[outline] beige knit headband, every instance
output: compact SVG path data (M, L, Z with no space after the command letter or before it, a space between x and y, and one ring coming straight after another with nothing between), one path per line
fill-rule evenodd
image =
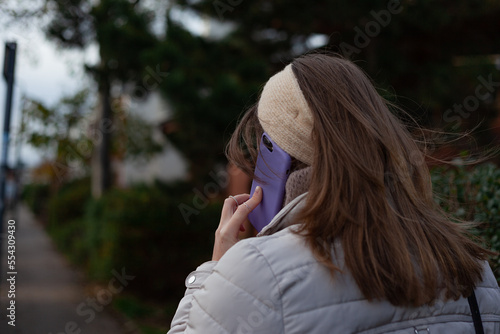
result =
M264 130L271 138L275 142L286 152L291 156L309 165L312 165L314 148L313 147L312 139L313 119L311 111L300 88L296 78L293 72L291 63L280 72L271 77L264 87L258 105L258 118Z

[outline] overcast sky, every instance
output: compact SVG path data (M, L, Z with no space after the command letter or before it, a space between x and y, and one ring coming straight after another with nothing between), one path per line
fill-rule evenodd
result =
M23 21L11 23L3 8L16 8L28 5L33 8L38 0L0 0L0 50L1 64L3 64L5 42L17 42L17 52L14 93L11 124L11 145L9 151L9 163L13 164L17 154L12 142L19 125L21 112L21 96L39 100L50 107L57 103L60 99L92 84L91 79L83 72L83 63L94 64L98 61L98 50L96 45L88 47L85 51L60 49L56 46L55 42L47 40L42 30L43 24L40 19L27 19ZM198 17L190 11L181 11L173 6L171 14L173 19L183 24L193 33L199 35L208 35L215 38L225 35L233 25L226 23L214 22ZM42 160L42 154L25 144L21 150L21 160L32 167ZM0 128L3 132L5 105L6 83L2 76L0 87ZM165 24L163 15L158 15L152 25L154 32L161 37ZM158 13L163 13L167 2L145 1L151 8L156 5ZM317 36L319 41L311 40L315 47L326 43L324 36Z
M17 42L17 53L15 73L15 80L11 124L11 145L9 151L9 163L13 165L16 155L15 149L12 142L19 125L21 112L21 96L36 99L50 106L55 104L60 98L88 85L88 78L83 74L82 62L94 63L97 57L97 51L96 47L91 47L85 52L58 49L55 43L47 40L41 30L39 21L29 25L8 25L8 29L4 23L0 32L0 53L2 67L6 42ZM42 160L40 153L24 144L21 151L21 160L25 163L32 166L38 163ZM0 124L2 133L5 114L5 98L7 87L3 75L0 86Z
M21 110L20 102L23 95L40 101L49 106L54 105L62 97L73 93L90 84L90 79L83 72L83 63L92 64L97 63L98 51L96 45L88 47L86 51L76 50L71 51L58 48L54 42L46 39L41 27L42 23L38 20L29 20L20 24L8 24L5 14L0 5L0 46L1 64L3 64L5 42L17 42L18 46L16 64L14 96L13 103L11 125L11 145L9 151L9 162L13 165L16 155L15 148L12 144L12 139L19 125ZM204 34L207 28L206 23L188 13L184 13L174 10L173 14L174 18L188 25L191 31L197 34ZM21 148L21 159L27 164L33 166L42 160L40 153L26 145ZM0 87L0 125L3 132L5 108L6 83L2 76ZM152 26L160 35L165 23L158 19ZM16 0L7 0L6 7L15 8L17 5Z

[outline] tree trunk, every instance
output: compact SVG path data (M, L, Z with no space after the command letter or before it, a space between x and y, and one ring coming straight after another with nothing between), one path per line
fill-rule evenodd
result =
M95 124L94 149L92 160L92 194L94 198L98 198L102 196L106 190L110 188L112 184L112 175L110 159L111 143L113 127L113 123L111 106L110 87L108 78L103 75L99 81L99 102L97 110L97 116Z

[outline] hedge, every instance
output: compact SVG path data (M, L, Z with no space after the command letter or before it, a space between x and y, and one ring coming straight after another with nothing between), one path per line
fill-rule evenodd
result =
M184 290L184 280L187 274L202 262L210 259L214 233L219 221L222 202L216 199L208 203L193 202L198 195L188 183L158 184L151 186L135 186L128 189L113 189L99 199L91 199L88 178L69 183L48 199L42 197L48 195L48 186L32 186L25 188L24 197L31 207L40 212L43 203L47 203L48 229L58 247L67 254L72 261L85 269L91 278L105 282L112 278L112 271L125 268L127 274L136 276L126 290L159 300L179 300ZM456 217L481 222L475 232L485 239L488 247L500 253L500 169L492 165L482 165L471 168L461 167L448 168L440 167L431 170L436 202ZM180 205L196 208L196 214L191 215L187 224L179 209ZM491 260L496 277L500 279L500 259L497 255Z
M37 203L46 203L48 220L47 229L59 249L66 254L73 263L85 269L90 278L105 282L112 278L113 270L120 271L125 268L126 273L135 276L127 288L128 291L160 300L181 298L184 288L184 280L188 273L201 263L210 259L213 245L214 233L219 221L222 202L216 199L196 209L193 200L197 195L187 183L159 184L152 186L139 185L128 189L112 189L100 199L92 199L90 195L89 179L80 179L61 187L58 192L51 196L46 192L37 192L38 198L34 200L35 189L46 187L30 186L24 193L30 207ZM181 204L189 206L196 210L187 223L179 210Z
M137 187L126 190L113 190L100 199L90 201L87 205L85 243L89 252L88 270L91 276L100 279L111 277L111 270L125 267L127 271L136 276L130 287L153 298L178 298L184 289L184 280L187 274L202 262L210 259L212 249L214 232L218 224L221 207L221 202L215 202L200 210L198 215L192 216L189 225L184 220L179 209L180 204L190 203L194 195L192 192L172 191L176 186L165 189L155 187ZM169 190L172 194L168 195Z
M22 191L21 196L24 201L29 207L34 214L39 217L45 215L47 207L47 201L49 197L50 191L50 186L46 184L32 183L24 186Z
M457 166L452 168L446 167L438 167L433 169L431 173L436 202L448 212L458 218L477 222L478 225L474 232L483 239L486 247L500 254L500 168L492 164L486 164L472 167ZM491 265L496 277L500 281L500 256L498 255L491 258Z

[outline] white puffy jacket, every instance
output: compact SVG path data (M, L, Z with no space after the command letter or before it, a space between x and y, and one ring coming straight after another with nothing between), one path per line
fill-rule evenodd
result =
M471 334L475 333L471 313L467 299L463 298L456 301L437 301L434 305L416 308L396 307L385 301L369 302L363 296L348 271L343 266L343 255L341 247L337 243L336 264L344 270L343 274L337 273L333 281L326 269L315 258L301 237L291 232L294 227L293 216L304 202L305 193L285 207L257 237L244 240L236 244L218 261L205 262L186 278L187 289L174 317L169 333L239 334L262 333L283 334L302 333L306 334L349 333L378 334L382 333L401 334ZM483 278L475 290L486 334L500 334L500 290L489 265L485 263Z

